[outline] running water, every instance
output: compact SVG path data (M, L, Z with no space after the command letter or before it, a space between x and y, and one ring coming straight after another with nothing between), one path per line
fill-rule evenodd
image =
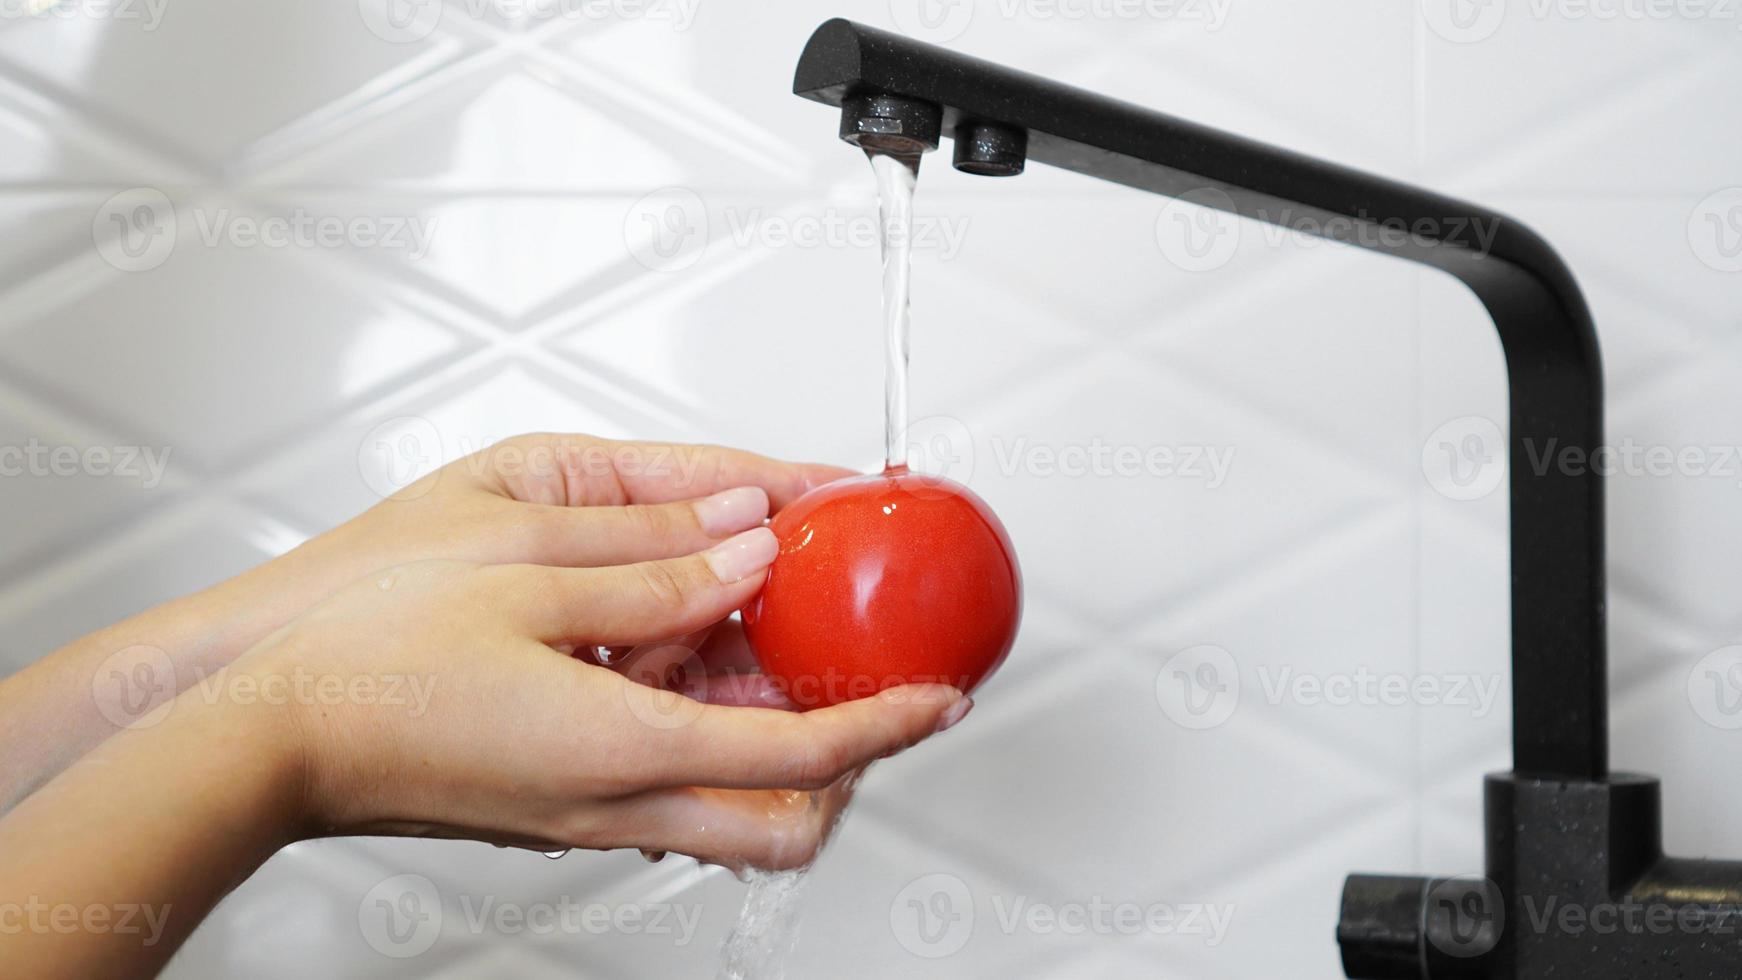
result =
M784 980L786 962L796 945L802 904L801 899L808 882L808 868L777 872L752 871L747 874L749 889L740 917L725 945L725 962L719 974L719 980Z
M886 469L895 470L907 466L908 391L911 277L910 273L913 236L913 202L921 156L917 154L897 155L866 151L877 181L880 207L880 237L883 269L882 306L886 347L885 380Z
M748 870L741 877L750 886L738 921L724 945L724 961L717 980L785 980L788 960L797 943L804 896L811 869L821 856L821 848L817 856L805 867L784 871ZM824 824L822 849L827 847L842 822L864 772L862 767L828 790L807 793L789 792L785 801L792 804L805 797L806 814L815 814Z
M882 312L886 347L885 420L886 469L903 470L907 466L908 386L913 202L921 156L914 154L895 155L867 150L879 193L882 272ZM796 946L810 866L794 870L774 872L753 869L744 876L750 887L740 917L724 946L725 960L717 980L785 980L787 961ZM851 792L863 773L855 773L841 789L840 811L824 817L828 822L825 844L845 816ZM829 806L824 793L810 793L809 806L813 809Z

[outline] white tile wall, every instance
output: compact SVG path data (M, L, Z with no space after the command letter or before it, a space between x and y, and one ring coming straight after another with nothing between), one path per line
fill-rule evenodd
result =
M723 441L778 454L872 465L880 435L874 246L781 244L756 231L872 215L870 177L824 110L788 95L791 69L808 31L831 14L933 34L974 53L1493 205L1528 220L1564 251L1591 297L1607 352L1611 440L1681 448L1742 444L1741 260L1742 135L1728 101L1742 83L1742 23L1722 13L1630 16L1646 4L1542 5L1513 0L1196 0L1151 4L938 0L560 2L199 0L67 1L0 27L0 443L173 446L170 479L151 491L113 480L0 479L0 669L11 670L85 630L233 572L348 517L372 499L359 448L389 419L429 419L449 457L528 428ZM1382 672L1504 680L1507 627L1504 494L1452 502L1423 481L1422 444L1448 419L1505 415L1498 348L1475 301L1456 284L1344 249L1270 245L1254 231L1216 272L1183 272L1156 246L1161 200L1040 168L1010 184L963 177L934 160L922 179L920 211L961 240L918 249L916 414L959 420L973 435L972 483L1003 513L1027 567L1030 605L1022 643L964 728L877 771L814 883L796 977L1337 977L1332 934L1341 877L1350 870L1465 872L1480 866L1479 775L1507 764L1506 689L1492 712L1454 705L1330 707L1265 696L1264 677ZM170 976L707 977L743 890L727 877L615 855L543 857L455 843L344 841L293 846L221 906L171 966ZM1738 738L1690 711L1687 682L1700 657L1742 639L1742 475L1614 479L1610 520L1616 763L1665 775L1669 845L1684 853L1740 855L1737 781L1711 777ZM647 935L517 935L466 926L482 899L525 905L575 901L700 903L701 929L689 944ZM1184 478L1047 476L1002 464L1019 439L1035 445L1228 446L1237 460L1225 485ZM1233 925L1219 944L1191 935L1065 935L999 921L1018 898L1040 903L1232 904ZM301 215L424 222L427 249L265 247L206 241L214 220ZM1189 731L1159 706L1173 655L1206 644L1226 650L1240 671L1241 705L1220 727ZM365 938L373 888L400 874L424 875L440 897L439 939L415 957L384 956ZM953 956L916 957L893 924L911 881L952 874L973 900L973 932ZM141 186L165 192L177 209L173 254L152 269L114 249L112 194ZM648 268L638 222L674 200L707 222L666 271Z

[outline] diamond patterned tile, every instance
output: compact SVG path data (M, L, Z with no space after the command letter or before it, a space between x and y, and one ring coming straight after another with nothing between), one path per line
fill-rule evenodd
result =
M0 59L95 112L109 124L215 169L250 143L365 86L391 84L405 69L457 48L437 35L417 43L392 43L370 32L356 4L242 7L215 0L194 0L186 4L124 4L140 16L42 16L0 33Z
M626 95L584 86L546 67L510 64L444 77L427 95L263 175L263 182L408 187L429 189L615 191L640 195L670 184L716 185L758 181L756 170L741 159L699 144L680 125L654 116Z
M0 296L15 301L20 293L28 293L41 284L37 279L61 266L92 257L93 225L112 191L75 191L53 192L36 191L0 194L0 227L5 233L0 239L0 274L4 275L5 287Z
M412 398L374 405L327 426L316 436L250 471L239 482L245 492L268 503L276 512L290 514L315 532L335 526L441 465L484 449L503 439L524 433L544 431L586 433L610 438L683 439L691 434L638 413L617 399L550 373L510 362L451 382Z
M215 467L234 457L269 453L276 440L415 368L427 368L464 347L452 333L323 275L296 249L207 247L202 222L244 221L246 212L229 212L225 205L201 204L180 212L171 255L160 267L132 274L111 274L104 286L64 307L43 313L0 334L0 350L15 369L80 412L117 423L118 428L174 446L191 463Z
M883 358L877 287L876 218L861 201L784 207L761 201L716 205L709 223L714 236L698 265L650 277L673 285L626 309L609 309L592 322L552 343L578 363L629 377L699 415L710 417L722 437L771 448L766 451L868 467L881 459ZM989 396L1010 397L1011 378L1036 374L1074 353L1078 343L1072 329L1057 330L1045 312L960 268L979 227L949 199L921 205L922 237L916 239L914 357L911 384L915 420L971 419ZM761 376L781 379L773 385L745 383Z
M453 0L390 12L387 5L240 5L194 0L154 18L58 15L0 23L0 276L0 444L142 442L174 447L172 481L150 495L105 479L0 479L0 673L87 629L237 571L359 511L409 475L523 430L706 440L869 467L881 456L875 244L792 245L768 237L872 212L863 159L834 139L832 113L789 95L793 57L825 14L844 14L1251 136L1444 188L1522 216L1563 250L1590 296L1605 346L1612 440L1710 448L1738 444L1735 230L1737 127L1717 124L1706 95L1738 80L1733 21L1586 18L1498 4L1461 29L1443 0L1372 8L1281 0L1185 5L1216 18L1068 15L1070 4L848 0L834 8L664 5L682 24L624 6ZM1480 773L1507 765L1506 689L1483 718L1458 705L1336 707L1268 698L1258 677L1224 725L1195 731L1170 720L1157 676L1171 655L1212 643L1239 669L1499 676L1507 659L1506 493L1467 494L1427 468L1450 423L1505 424L1505 376L1491 327L1459 285L1341 249L1302 249L1251 223L1199 227L1169 202L1046 168L1001 184L959 174L928 163L918 207L962 233L950 251L920 249L916 270L914 409L946 443L942 469L967 478L1005 517L1029 573L1028 628L967 726L873 771L841 838L817 872L794 975L855 977L1335 976L1335 894L1348 871L1467 871L1480 863ZM292 847L224 903L171 966L168 976L706 977L744 892L730 876L625 855L544 857L454 843L329 841ZM1742 624L1725 590L1742 527L1734 478L1617 478L1611 489L1612 665L1616 764L1664 774L1672 850L1721 854L1732 792L1706 776L1734 732L1713 690ZM994 899L1233 902L1236 923L1220 946L1147 935L1069 937L998 926ZM415 216L437 222L427 256L371 249L204 247L199 229L220 207L235 215ZM608 903L695 902L702 916L692 943L645 935L539 935L467 926L466 902L550 903L565 895ZM917 957L899 916L939 898L914 884L953 874L976 901L977 926L959 953ZM1227 477L1059 472L1060 451L1233 449ZM145 272L101 219L137 216L135 188L165 188L183 205L173 254ZM438 915L429 949L411 954L387 932L383 900Z
M94 183L135 183L162 162L145 159L116 147L99 132L80 125L79 117L27 86L0 79L0 130L9 151L0 165L0 184L39 183L76 185Z
M1088 893L1142 901L1155 894L1192 896L1227 876L1259 875L1275 861L1394 792L1383 775L1259 723L1231 724L1209 731L1188 731L1171 721L1157 700L1156 670L1131 658L1099 659L1059 671L1042 698L1002 703L989 699L975 711L973 723L901 758L899 765L872 771L866 785L879 793L870 804L883 816L917 826L916 833L1056 901ZM1289 800L1289 821L1258 819L1282 799ZM960 753L972 753L978 764L964 766Z
M130 444L53 416L17 394L0 389L0 474L0 540L6 544L0 562L0 575L19 574L62 553L64 549L83 546L128 516L172 498L187 489L189 483L176 472L173 447Z
M405 224L392 247L371 249L363 258L376 268L412 282L414 289L451 300L469 313L495 326L516 330L545 317L563 315L580 304L648 272L634 260L624 244L624 216L634 204L632 198L484 197L291 192L273 196L281 213L301 209L351 220L387 219Z
M1417 763L1414 740L1421 715L1437 707L1467 716L1463 691L1453 691L1462 671L1426 672L1416 664L1412 598L1416 591L1414 530L1409 509L1399 501L1262 564L1257 564L1206 594L1160 605L1131 642L1153 690L1191 688L1184 703L1166 703L1167 718L1179 726L1174 737L1196 744L1242 734L1259 742L1279 731L1313 742L1359 766L1368 777L1389 781L1400 794L1407 788ZM1188 652L1206 646L1226 652L1206 686ZM1215 707L1194 711L1192 698L1232 699L1224 717ZM1416 698L1407 692L1426 680L1447 686Z
M1683 23L1629 18L1567 17L1551 11L1577 6L1596 11L1601 5L1494 5L1465 32L1441 17L1454 0L1427 0L1426 80L1423 107L1427 171L1438 183L1460 192L1498 187L1597 190L1629 195L1644 190L1714 189L1734 183L1734 170L1723 165L1742 148L1734 129L1712 125L1701 107L1700 93L1735 83L1737 69L1732 47L1708 43Z
M120 533L105 535L100 549L37 567L29 578L11 583L0 595L0 635L6 638L0 649L0 671L9 673L73 639L168 600L215 584L275 555L261 544L264 531L260 517L227 504L215 503L176 511Z
M1379 473L1409 473L1419 444L1406 416L1388 409L1410 402L1415 385L1417 274L1406 266L1349 247L1280 245L1276 265L1263 276L1225 269L1205 274L1227 287L1242 284L1225 299L1188 307L1169 317L1161 317L1139 343L1156 361L1211 384L1276 417L1293 438L1310 439Z
M1395 491L1385 479L1361 471L1324 447L1278 436L1272 422L1192 378L1110 351L1072 365L1069 372L1034 383L1024 398L966 426L974 436L971 485L1000 510L1015 541L1025 542L1023 557L1030 587L1072 596L1075 608L1110 621L1152 610L1157 604L1280 557L1327 526L1371 509ZM1080 585L1086 555L1097 570L1094 590ZM1048 530L1068 520L1069 536ZM1061 415L1052 406L1071 404L1072 412Z

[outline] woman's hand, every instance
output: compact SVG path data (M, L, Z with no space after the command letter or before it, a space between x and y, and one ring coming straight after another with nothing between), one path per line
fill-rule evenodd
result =
M40 896L54 906L107 911L141 905L162 914L158 933L32 931L0 939L0 957L19 975L151 975L219 899L279 847L298 838L339 834L402 834L475 838L541 848L630 848L684 853L729 866L792 867L809 862L828 834L850 776L872 760L900 751L962 719L973 702L949 686L912 686L809 714L697 702L558 651L652 644L636 662L659 661L663 638L699 634L754 596L778 547L772 532L758 527L685 557L589 569L426 560L375 572L336 593L158 711L94 750L0 821L0 894Z
M619 564L687 554L760 524L766 516L810 488L848 473L835 467L784 463L749 453L715 447L619 442L578 435L541 434L518 437L446 466L342 525L251 571L192 596L181 598L78 640L0 684L0 742L9 745L9 764L0 774L0 813L121 727L159 708L165 700L223 669L234 657L357 577L394 564L436 559L583 567Z
M690 557L592 569L426 562L396 567L350 586L238 660L218 685L254 691L301 676L306 690L332 690L332 698L292 697L287 705L304 759L305 834L382 833L469 837L534 847L635 848L680 852L726 866L784 868L808 863L824 839L832 813L801 790L824 790L874 759L905 749L959 719L971 703L953 688L929 684L893 689L882 696L808 714L702 703L559 653L552 646L632 646L697 632L717 622L754 596L778 547L773 533L759 527ZM405 696L385 705L377 695L397 679Z

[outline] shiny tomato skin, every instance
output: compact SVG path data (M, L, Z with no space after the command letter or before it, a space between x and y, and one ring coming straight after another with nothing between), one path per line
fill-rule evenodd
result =
M782 545L761 592L742 612L746 634L764 673L774 679L797 706L807 709L861 698L904 683L948 683L969 693L992 674L1009 654L1020 621L1022 600L1021 572L1007 531L983 500L962 485L936 477L893 471L842 480L814 489L778 513L771 524Z

